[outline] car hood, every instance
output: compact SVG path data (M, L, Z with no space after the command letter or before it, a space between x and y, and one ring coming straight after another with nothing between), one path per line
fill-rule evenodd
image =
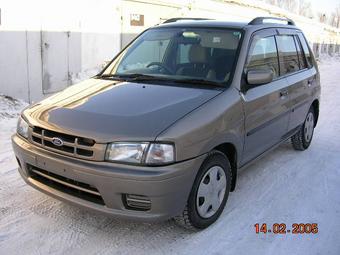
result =
M73 86L34 105L24 111L24 116L27 118L31 125L38 126L56 131L94 139L98 142L127 141L153 141L157 135L183 116L201 105L221 92L221 90L207 89L178 86L147 84L128 82L121 82L109 80L90 79Z

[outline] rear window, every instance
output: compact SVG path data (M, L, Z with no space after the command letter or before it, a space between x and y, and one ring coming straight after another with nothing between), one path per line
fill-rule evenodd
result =
M281 35L276 37L277 41L278 49L281 55L280 61L281 61L280 65L281 69L281 75L285 75L286 74L295 72L299 70L299 63L296 46L295 45L294 37L291 35Z

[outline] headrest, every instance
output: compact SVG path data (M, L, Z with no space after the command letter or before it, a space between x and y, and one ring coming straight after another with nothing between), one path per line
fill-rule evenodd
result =
M189 61L192 63L206 63L207 61L207 52L205 48L198 44L193 44L190 49L189 52Z

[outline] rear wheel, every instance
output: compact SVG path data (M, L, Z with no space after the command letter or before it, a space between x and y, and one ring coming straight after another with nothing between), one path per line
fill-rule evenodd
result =
M303 124L298 132L293 136L292 135L291 141L294 149L302 151L306 149L310 146L313 136L315 124L315 116L313 108L311 107L307 114L304 124Z
M176 222L187 228L196 229L204 229L216 221L222 212L226 203L229 193L231 185L231 168L227 157L222 153L218 151L212 151L202 165L197 175L192 188L186 207L180 216L175 217Z

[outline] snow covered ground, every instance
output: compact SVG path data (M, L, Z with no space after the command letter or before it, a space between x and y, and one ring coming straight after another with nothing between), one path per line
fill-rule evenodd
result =
M295 152L289 143L284 144L239 174L237 189L230 196L226 207L220 218L214 225L203 231L195 233L181 229L171 222L149 224L123 221L94 213L62 203L43 194L26 185L16 170L17 165L11 148L10 135L15 132L16 118L19 109L24 108L24 103L0 97L0 254L174 254L295 254L340 254L340 94L340 62L327 59L320 64L322 83L322 98L320 118L311 147L305 152ZM319 234L282 235L274 234L255 234L254 223L266 223L270 225L276 222L286 223L289 229L292 223L318 223Z

